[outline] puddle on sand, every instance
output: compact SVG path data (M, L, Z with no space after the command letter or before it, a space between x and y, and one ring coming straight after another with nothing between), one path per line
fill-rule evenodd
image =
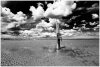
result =
M80 57L80 58L92 56L92 54L87 51L84 50L86 49L80 48L71 47L61 46L63 47L59 50L58 51L55 45L53 46L46 46L42 47L44 51L51 53L56 53L60 55L65 56L76 57Z

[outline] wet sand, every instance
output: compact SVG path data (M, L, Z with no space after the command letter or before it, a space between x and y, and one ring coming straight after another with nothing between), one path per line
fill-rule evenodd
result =
M99 64L99 40L97 39L88 39L90 40L86 39L87 40L83 39L79 40L80 39L76 40L75 39L73 40L63 40L61 43L62 46L63 44L66 48L60 51L55 51L56 40L1 40L1 65L4 66L98 66Z

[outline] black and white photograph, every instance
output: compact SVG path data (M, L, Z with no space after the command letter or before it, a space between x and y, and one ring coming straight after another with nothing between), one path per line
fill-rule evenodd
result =
M0 14L1 36L1 66L33 66L60 66L89 66L87 67L94 66L99 66L99 29L100 25L99 18L99 0L1 0L0 11L1 16Z

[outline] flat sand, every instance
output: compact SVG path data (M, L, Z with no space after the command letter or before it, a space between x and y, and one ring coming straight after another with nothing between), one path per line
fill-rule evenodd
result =
M56 40L45 40L47 39L43 40L42 39L40 40L1 40L1 65L4 66L99 66L99 39L82 39L74 40L76 39L72 40L63 40L61 41L61 45L65 46L66 48L62 49L64 50L56 51L55 48L56 44Z

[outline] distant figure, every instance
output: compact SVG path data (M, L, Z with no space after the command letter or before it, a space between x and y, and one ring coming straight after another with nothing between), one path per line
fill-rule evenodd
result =
M58 49L57 47L58 50L61 49L60 44L60 39L62 42L62 38L60 33L57 33L57 39Z

